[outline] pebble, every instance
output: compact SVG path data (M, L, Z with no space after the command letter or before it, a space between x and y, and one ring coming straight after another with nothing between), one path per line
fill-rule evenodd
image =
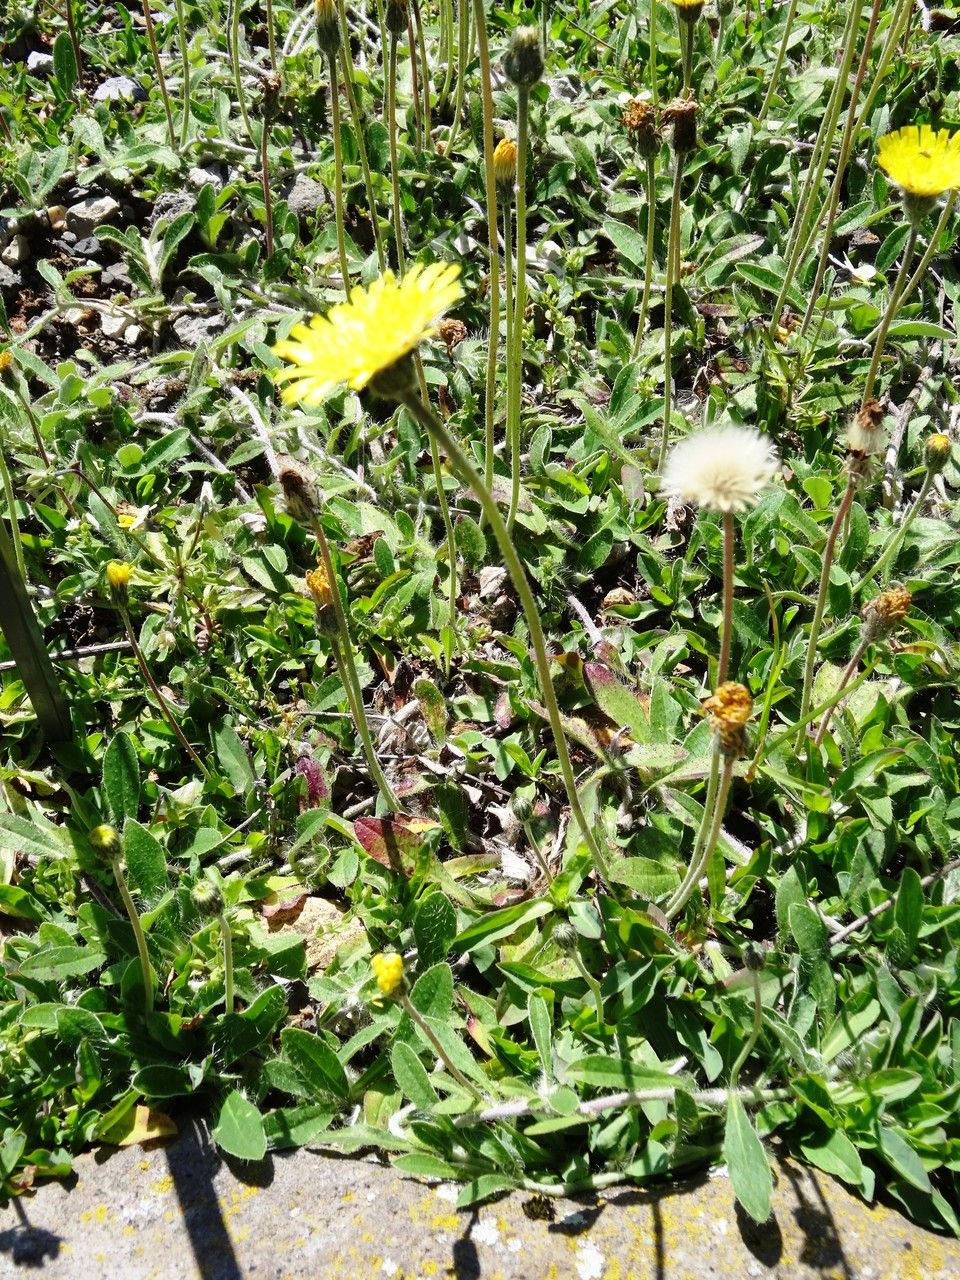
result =
M327 203L327 196L326 189L318 182L302 174L297 176L292 186L285 196L288 208L293 213L298 216L312 214Z
M30 246L26 236L16 233L0 254L0 261L8 267L17 267L26 262L30 256Z
M119 203L109 195L89 197L67 208L65 220L67 228L81 237L89 236L98 227L110 221L119 210Z
M128 325L129 321L128 317L120 314L114 314L102 313L101 318L101 331L105 337L119 337Z
M62 205L53 205L48 207L46 211L49 223L53 230L62 230L65 226L66 207Z
M102 242L94 237L88 237L77 241L72 251L79 256L90 258L97 258L102 254L103 248Z
M53 56L39 51L33 51L28 55L26 65L28 71L32 71L40 74L49 74L53 69Z
M100 102L105 101L110 102L119 101L123 102L140 101L146 96L144 90L138 82L127 76L113 76L103 81L93 95L95 101Z

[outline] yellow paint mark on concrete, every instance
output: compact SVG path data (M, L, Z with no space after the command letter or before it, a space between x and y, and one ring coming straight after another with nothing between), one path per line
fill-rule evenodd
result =
M342 1198L343 1202L347 1202L351 1201L355 1198L355 1194L352 1190L348 1190L342 1194Z
M168 1174L155 1181L151 1185L151 1189L157 1194L166 1194L173 1188L174 1182L172 1175Z
M435 1215L431 1223L432 1230L443 1231L451 1231L456 1232L459 1228L460 1222L456 1214L450 1213L441 1213Z

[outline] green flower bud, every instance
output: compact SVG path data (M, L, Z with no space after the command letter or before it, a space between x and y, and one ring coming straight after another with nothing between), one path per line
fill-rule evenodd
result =
M190 895L192 904L199 914L205 916L217 916L222 913L224 906L223 896L218 886L210 880L200 880L193 888Z
M116 828L109 824L101 824L90 832L89 839L91 847L106 860L112 861L120 856L122 849L122 840L120 834Z
M540 81L544 71L544 61L538 28L528 26L516 29L503 58L503 68L506 75L517 87L528 89Z

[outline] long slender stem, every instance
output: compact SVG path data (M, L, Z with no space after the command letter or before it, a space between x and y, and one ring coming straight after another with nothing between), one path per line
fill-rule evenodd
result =
M672 310L674 275L675 246L679 246L680 228L681 188L683 165L682 154L676 153L666 265L664 329L664 400L663 427L656 471L661 471L665 462L671 433L673 379L672 374Z
M815 607L808 640L800 708L800 720L805 720L810 710L814 674L819 636L824 614L829 586L830 574L837 540L847 514L851 507L856 487L856 478L851 474L831 525L823 553L823 562Z
M911 223L900 266L888 299L887 307L878 330L870 366L866 376L862 398L861 407L872 397L882 355L890 328L899 310L902 295L915 248L918 231L916 225Z
M520 488L520 433L524 313L526 308L526 259L527 237L526 191L529 109L529 87L518 86L517 124L516 217L515 223L516 253L516 278L513 303L513 321L508 343L508 435L510 446L511 492L506 532L511 536L519 504Z
M247 136L252 141L254 137L250 119L247 110L242 78L240 50L240 11L242 0L231 0L229 47L239 108ZM148 4L150 0L144 0L144 5Z
M735 1090L738 1084L740 1072L754 1048L759 1037L762 1026L762 995L759 975L754 969L749 969L753 990L753 1023L751 1032L730 1072L730 1089Z
M399 164L396 131L396 96L398 41L398 36L391 32L390 37L386 105L387 126L390 154L395 251L398 270L402 275L404 267L403 229L400 190Z
M261 179L264 202L265 230L265 246L267 259L272 256L274 249L273 220L268 151L269 131L268 119L265 113L261 121L260 142L260 157Z
M189 130L190 108L190 64L189 49L183 0L176 0L176 7L178 30L178 36L181 54L183 104L180 137L180 144L181 150L186 144Z
M404 992L399 991L397 998L403 1009L425 1036L453 1078L477 1101L483 1101L483 1096L475 1085L465 1077L452 1061L438 1038L423 1016L410 1001Z
M234 1011L234 962L233 957L232 934L227 917L224 912L219 918L222 942L224 967L224 984L225 1012L231 1015Z
M460 0L458 15L458 35L457 39L459 72L457 79L451 126L446 145L446 155L451 156L460 130L466 81L465 69L469 58L470 33L470 15L469 0ZM489 86L489 80L483 81L483 56L487 56L481 51L481 68L482 88L484 95L484 119L486 124L486 91ZM483 41L483 49L486 49L486 30L484 24Z
M885 0L873 0L867 31L865 35L859 63L850 96L846 120L833 180L822 237L822 245L813 283L810 288L807 308L800 327L801 335L805 333L815 310L827 265L836 217L853 139L859 98L871 54L877 25ZM814 224L814 232L819 224L819 217Z
M328 66L330 77L331 123L334 146L334 194L335 216L339 259L345 294L349 297L350 289L349 264L346 251L345 235L343 185L343 163L339 93L339 84L336 55L328 52ZM375 219L375 209L371 214Z
M435 438L428 433L428 438L432 467L437 493L437 499L444 527L449 569L448 584L448 602L449 608L448 625L451 632L456 638L457 608L457 554L456 539L444 485L442 462ZM417 373L421 399L423 403L429 405L429 395L420 354L415 352L414 358ZM449 677L449 662L446 662L446 673Z
M775 335L782 311L806 248L808 232L816 198L828 161L856 44L854 37L865 0L852 0L848 12L846 25L842 38L842 59L806 170L798 201L786 257L784 276L772 313L769 331L771 338Z
M572 812L598 872L604 879L609 880L607 861L586 818L579 795L550 672L550 662L537 605L525 571L495 500L463 450L447 428L413 392L406 392L402 402L427 431L436 437L452 468L464 484L472 489L497 540L504 563L511 577L527 622L543 701L554 736L558 762Z
M342 43L339 55L365 186L370 218L374 235L379 267L382 274L386 267L386 260L376 200L373 185L363 125L353 81L352 68L352 59L348 43Z
M268 43L268 50L271 72L276 73L277 69L277 56L274 25L273 3L272 0L265 0L265 18L267 27Z
M843 672L836 691L838 695L843 693L856 671L869 643L868 639L861 639ZM839 701L839 697L837 701L827 709L814 736L814 745L820 747L828 729L835 709Z
M721 643L716 684L718 686L726 681L728 672L732 635L734 579L734 553L735 533L734 518L732 512L723 512L723 613Z
M724 755L708 833L698 858L692 860L691 865L680 887L662 910L669 920L679 913L695 890L714 851L719 837L733 776L734 755Z
M951 191L942 211L936 226L929 240L928 245L917 267L901 292L899 306L905 305L917 287L939 247L940 240L954 209L958 195L958 191Z
M513 496L512 487L512 476L519 473L520 438L518 413L514 418L513 401L514 367L512 358L515 318L513 310L514 302L514 281L512 192L508 191L504 193L503 226L504 246L503 277L504 281L505 339L507 355L507 420L506 429L508 457L511 479L511 509ZM508 519L508 531L512 530Z
M444 77L437 100L436 106L438 114L444 110L453 84L454 59L453 54L454 37L453 33L454 19L453 0L441 0L440 11L441 26L439 59L444 68Z
M676 10L679 41L681 47L683 72L683 89L684 93L690 89L692 80L693 47L695 22L687 20L682 9L678 6Z
M76 64L78 80L82 77L84 68L82 53L73 11L73 0L65 0L65 15L70 39Z
M766 118L777 86L786 54L798 5L798 0L790 0L789 6L786 17L784 30L764 100L757 118L757 123L762 124Z
M312 526L320 551L322 565L330 587L330 603L334 611L335 633L330 635L332 649L347 699L356 732L359 737L372 777L389 809L396 812L401 806L379 763L364 711L361 688L353 656L350 632L339 589L339 577L335 568L328 539L319 520L314 518Z
M655 108L658 103L658 89L657 66L658 62L657 39L657 6L658 0L649 0L649 32L648 36L649 48L649 74L652 102Z
M424 151L430 150L432 137L431 114L431 97L430 70L427 54L421 13L418 0L410 0L416 34L417 47L419 54L419 61L422 68L422 96L423 146Z
M10 532L10 538L14 551L16 567L24 584L27 582L27 578L24 555L15 502L15 496L11 478L6 459L5 441L0 437L0 479L2 483L9 520Z
M144 989L145 1013L150 1016L154 1009L154 994L153 973L145 936L136 907L128 888L119 857L114 857L111 861L113 875L135 936Z
M143 0L143 9L147 34L167 122L169 142L172 149L176 149L176 137L171 106L156 38L150 5L151 0Z
M896 554L913 522L923 507L934 483L935 473L928 469L917 495L901 522L892 532L878 559L853 588L854 594L858 594L866 584L884 569Z
M407 13L407 24L408 54L411 66L411 83L414 114L414 132L415 146L418 151L423 151L422 135L423 125L418 66L418 50L415 36L412 11L408 6Z
M495 394L499 339L500 313L500 261L497 243L498 233L496 182L493 161L494 148L493 105L490 59L483 0L473 0L474 24L476 31L482 99L484 148L485 185L488 237L490 318L485 385L484 426L484 483L487 491L493 487L494 460ZM460 82L464 80L462 64ZM465 10L467 0L461 0Z
M127 608L121 605L120 611L127 637L142 674L156 701L162 714L182 746L199 770L204 778L209 780L211 775L207 767L188 740L173 714L169 704L160 690L150 670L136 636Z
M641 302L632 352L632 359L636 360L639 353L648 314L654 264L654 248L656 217L656 159L652 156L646 158L647 229L645 259L645 271Z

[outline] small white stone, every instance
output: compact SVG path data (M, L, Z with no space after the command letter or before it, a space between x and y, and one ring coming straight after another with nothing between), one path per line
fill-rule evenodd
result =
M67 209L65 221L67 229L82 237L90 236L96 228L110 221L119 210L119 204L112 196L90 197L79 202Z
M441 1199L450 1203L456 1203L459 1193L457 1186L453 1184L444 1183L437 1186L434 1190L436 1196Z
M4 264L10 267L16 267L27 261L30 255L30 248L28 240L21 234L16 234L3 250L0 259Z

